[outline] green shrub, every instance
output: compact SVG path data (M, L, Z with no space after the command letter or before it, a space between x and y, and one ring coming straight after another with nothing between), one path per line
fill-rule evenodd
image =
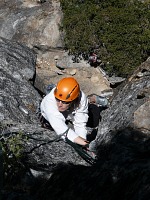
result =
M15 133L3 134L3 132L6 127L1 124L0 125L1 134L0 141L0 146L2 150L3 160L3 167L4 181L4 185L8 186L9 184L11 185L12 183L10 182L16 178L13 177L17 177L20 172L23 171L24 171L24 165L23 165L21 160L23 159L23 142L24 144L27 140L26 136L23 135L23 133Z
M60 0L64 16L62 24L62 28L65 33L64 43L65 41L65 48L69 50L70 54L77 55L83 54L86 60L90 52L94 50L97 54L104 64L106 70L110 73L114 73L125 77L131 73L142 62L146 60L149 55L150 49L150 26L149 22L150 16L149 4L147 0L143 3L139 2L141 1L121 0L81 0Z

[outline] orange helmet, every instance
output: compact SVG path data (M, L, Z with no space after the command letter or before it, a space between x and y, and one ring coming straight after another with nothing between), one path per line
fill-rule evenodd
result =
M54 91L55 98L60 99L58 100L69 102L74 100L79 96L80 92L80 88L78 82L72 77L68 77L61 79L57 84L56 89Z

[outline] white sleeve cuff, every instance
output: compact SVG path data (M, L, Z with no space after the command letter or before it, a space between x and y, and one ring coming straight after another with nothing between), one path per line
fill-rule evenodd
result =
M69 129L67 136L67 137L70 141L74 142L75 138L76 138L80 135L78 135L71 129Z

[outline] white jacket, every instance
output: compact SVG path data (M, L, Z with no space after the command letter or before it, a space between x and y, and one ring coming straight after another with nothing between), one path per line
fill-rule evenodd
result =
M68 127L65 122L67 118L68 119L71 119L72 123L73 121L74 131L73 129L69 129L67 136L70 141L74 142L74 139L80 136L85 139L87 134L86 124L88 120L88 100L84 93L81 90L81 98L79 106L72 111L74 112L68 113L66 112L68 111L62 112L64 113L59 112L56 102L54 94L54 89L56 88L53 88L50 93L45 96L42 101L40 106L41 112L43 116L50 124L54 130L58 135L63 134L68 128Z

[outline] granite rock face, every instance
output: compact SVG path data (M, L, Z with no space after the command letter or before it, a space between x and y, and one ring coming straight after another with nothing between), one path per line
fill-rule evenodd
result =
M37 113L41 99L42 99L40 95L34 87L34 82L36 74L35 71L35 66L36 56L31 49L28 48L28 47L13 41L11 41L1 38L0 41L0 58L1 74L0 78L1 82L1 111L0 115L1 117L0 124L1 122L2 135L10 135L16 134L21 132L27 139L27 143L26 140L22 141L24 147L24 151L28 156L28 164L33 167L33 162L37 169L39 165L40 166L47 166L48 168L55 164L62 161L66 162L70 161L74 162L75 157L77 163L86 163L75 153L71 153L72 152L71 148L66 145L65 142L61 141L58 143L57 141L49 142L56 139L56 134L52 131L41 128ZM69 155L63 152L70 152L70 156Z
M7 1L3 0L0 3L1 16L0 35L0 36L10 40L10 39L20 41L21 43L25 43L28 47L33 48L33 46L38 47L42 49L43 46L56 47L62 47L62 43L61 36L59 30L59 22L60 24L62 14L59 6L59 2L50 0L44 1L46 2L41 3L35 0L17 0L14 2L10 0Z
M1 73L0 77L1 85L1 113L0 117L1 121L10 121L10 123L16 122L27 123L33 123L35 120L35 113L40 97L36 90L34 89L33 84L29 84L34 82L35 76L35 69L36 57L32 50L25 46L18 43L7 40L3 38L0 38L0 63Z
M138 68L129 79L121 85L115 93L114 91L114 95L111 101L109 108L103 112L103 116L99 128L98 141L103 136L101 135L105 135L113 130L116 130L121 129L127 127L131 127L139 130L143 132L143 133L150 134L150 120L149 122L150 116L150 63L150 59L148 58L145 62L141 64Z

